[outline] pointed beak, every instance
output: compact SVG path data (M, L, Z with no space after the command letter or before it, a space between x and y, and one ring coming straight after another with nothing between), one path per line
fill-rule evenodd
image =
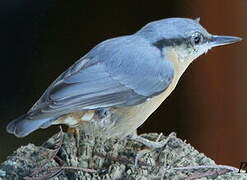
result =
M230 44L238 42L242 40L243 39L239 37L229 36L221 36L213 35L210 40L209 43L212 46L210 47L214 47L224 45Z

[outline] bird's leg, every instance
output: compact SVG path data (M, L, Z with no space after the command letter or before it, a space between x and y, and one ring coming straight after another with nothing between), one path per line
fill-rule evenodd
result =
M163 134L161 133L156 140L157 141L152 141L137 135L134 135L130 136L130 139L141 143L145 145L146 147L147 145L147 149L144 149L138 152L135 159L135 166L139 165L138 164L138 160L145 155L145 154L150 152L155 149L164 147L170 140L176 136L177 135L173 132L169 134L166 139L165 139L161 141L159 141L161 137Z
M67 133L73 134L76 141L76 147L78 148L79 147L80 139L80 131L79 127L75 127L73 128L69 127L67 130Z

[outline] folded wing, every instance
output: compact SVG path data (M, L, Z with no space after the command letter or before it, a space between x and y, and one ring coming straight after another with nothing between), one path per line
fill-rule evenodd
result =
M165 60L165 57L161 56L160 51L145 41L145 40L130 36L126 36L106 41L100 44L93 49L84 57L78 61L65 72L53 83L49 87L41 98L33 107L30 111L36 112L48 115L53 114L61 114L74 111L116 106L129 106L141 103L165 90L169 85L173 77L173 69L169 61Z

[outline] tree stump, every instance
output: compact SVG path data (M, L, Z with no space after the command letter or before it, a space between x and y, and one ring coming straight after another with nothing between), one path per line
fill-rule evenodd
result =
M247 175L242 171L238 174L238 169L230 166L216 165L214 161L200 153L189 144L176 137L172 138L164 147L156 149L149 149L142 144L129 139L118 139L114 138L106 140L81 133L79 142L73 134L64 133L61 131L52 137L41 146L37 146L30 144L19 148L0 165L0 179L12 179L41 180L45 179L64 180L71 180L75 179L86 180L131 179L155 179L202 179L247 179ZM157 139L162 140L167 137L154 133L150 133L141 135L150 140L156 141Z

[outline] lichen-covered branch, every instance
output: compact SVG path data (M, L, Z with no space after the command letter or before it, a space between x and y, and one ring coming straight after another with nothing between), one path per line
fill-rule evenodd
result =
M204 154L200 153L191 146L180 139L174 137L163 147L158 149L150 150L141 144L131 140L127 139L122 140L118 139L112 139L104 140L86 135L82 133L78 144L74 135L61 132L51 138L41 146L37 146L30 144L19 148L0 165L0 179L25 179L29 180L40 179L80 179L191 179L199 179L205 177L209 179L247 179L247 175L244 172L238 173L238 169L232 167L216 165L213 160L207 158ZM142 136L154 141L160 136L155 133L150 133ZM135 166L135 160L138 153L138 166ZM161 136L160 140L167 137Z

